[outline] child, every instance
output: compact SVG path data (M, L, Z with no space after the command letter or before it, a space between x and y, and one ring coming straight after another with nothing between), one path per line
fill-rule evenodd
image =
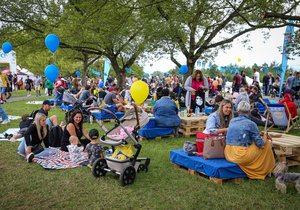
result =
M89 167L91 168L95 160L99 158L103 158L103 149L100 143L97 143L98 137L99 137L99 133L97 129L91 129L89 133L89 137L90 136L92 140L86 147L86 151L88 154L89 161L88 166Z

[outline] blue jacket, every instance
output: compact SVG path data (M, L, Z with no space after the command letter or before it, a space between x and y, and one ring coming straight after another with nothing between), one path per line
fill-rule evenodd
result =
M218 129L220 128L220 116L218 111L214 111L216 112L211 113L208 117L206 124L206 128L203 132L203 133L208 134L216 134Z
M181 122L181 120L179 116L178 115L178 109L174 101L171 100L170 97L166 96L164 96L155 103L153 110L154 116L155 116L156 124L159 127L175 127L180 126Z
M260 136L260 134L257 126L254 122L250 120L248 115L242 114L237 117L232 119L230 122L226 137L226 145L239 146L247 147L250 146L253 142L257 145L256 146L260 148L264 146L264 142Z

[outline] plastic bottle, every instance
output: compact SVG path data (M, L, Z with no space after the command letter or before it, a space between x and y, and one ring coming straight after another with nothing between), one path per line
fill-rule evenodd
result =
M196 107L195 112L195 116L199 116L199 107Z
M89 120L91 125L93 122L93 117L94 116L90 115L90 119Z
M184 117L187 117L187 110L186 109L182 112L184 113Z

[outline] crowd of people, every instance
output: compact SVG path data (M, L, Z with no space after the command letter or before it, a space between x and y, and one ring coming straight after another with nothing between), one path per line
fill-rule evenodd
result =
M187 109L190 114L202 112L203 108L209 106L213 108L214 112L208 116L205 129L202 133L209 134L221 134L226 136L227 145L225 149L226 160L237 163L250 178L263 179L274 167L275 162L269 142L265 136L261 137L257 125L265 125L265 117L257 111L257 105L262 97L270 94L270 90L276 86L280 80L279 74L275 79L271 73L265 74L262 80L263 85L261 90L260 83L260 73L254 68L252 85L247 83L245 72L235 73L232 83L232 94L226 94L225 85L227 80L223 74L213 78L207 77L199 70L195 70L183 83L178 75L170 75L164 78L154 77L140 79L148 84L150 91L149 98L156 101L152 111L158 127L169 127L174 128L174 135L179 136L178 131L181 121L179 115L180 110ZM126 78L126 84L124 88L117 87L117 81L110 76L104 85L102 79L86 78L86 86L82 85L80 79L75 75L65 79L60 75L54 83L44 78L40 78L36 75L34 79L27 78L24 82L29 97L33 88L37 96L41 96L41 87L47 89L46 93L50 96L54 93L54 108L62 98L64 93L68 89L79 101L83 101L90 105L96 96L98 105L105 104L115 107L115 111L124 111L124 106L132 101L130 94L130 86L139 79L132 75ZM25 155L30 162L41 142L47 147L46 139L51 126L57 126L59 122L56 116L47 116L51 107L50 102L45 100L41 109L35 114L33 123L13 138L26 137L19 148L19 153ZM63 131L61 147L62 151L68 151L68 145L82 145L86 147L90 142L95 143L89 134L83 127L83 116L81 111L74 111ZM284 88L284 98L279 103L287 103L292 117L297 115L297 107L293 100L299 97L300 79L300 72L289 75ZM2 101L6 101L7 90L11 85L7 76L1 75L1 79L7 83L1 90ZM4 115L0 105L0 111L4 122L8 117Z

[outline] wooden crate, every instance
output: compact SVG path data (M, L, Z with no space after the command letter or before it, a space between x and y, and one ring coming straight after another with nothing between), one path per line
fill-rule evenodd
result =
M174 163L171 163L177 168L178 168L186 170L189 174L196 175L201 175L199 176L207 178L211 181L210 182L220 185L221 185L225 182L232 182L237 183L241 182L244 178L237 178L227 179L229 178L224 179L220 178L212 177L207 176L205 173L196 171L195 170L186 168L182 166L178 165Z
M207 118L207 116L200 116L196 117L181 117L181 125L179 131L181 133L186 137L190 137L192 135L197 135L195 134L199 131L203 131L205 129L205 125Z
M279 137L273 137L272 144L276 154L280 161L287 162L289 167L290 166L300 166L300 137L298 136L294 136L286 134L283 134Z

